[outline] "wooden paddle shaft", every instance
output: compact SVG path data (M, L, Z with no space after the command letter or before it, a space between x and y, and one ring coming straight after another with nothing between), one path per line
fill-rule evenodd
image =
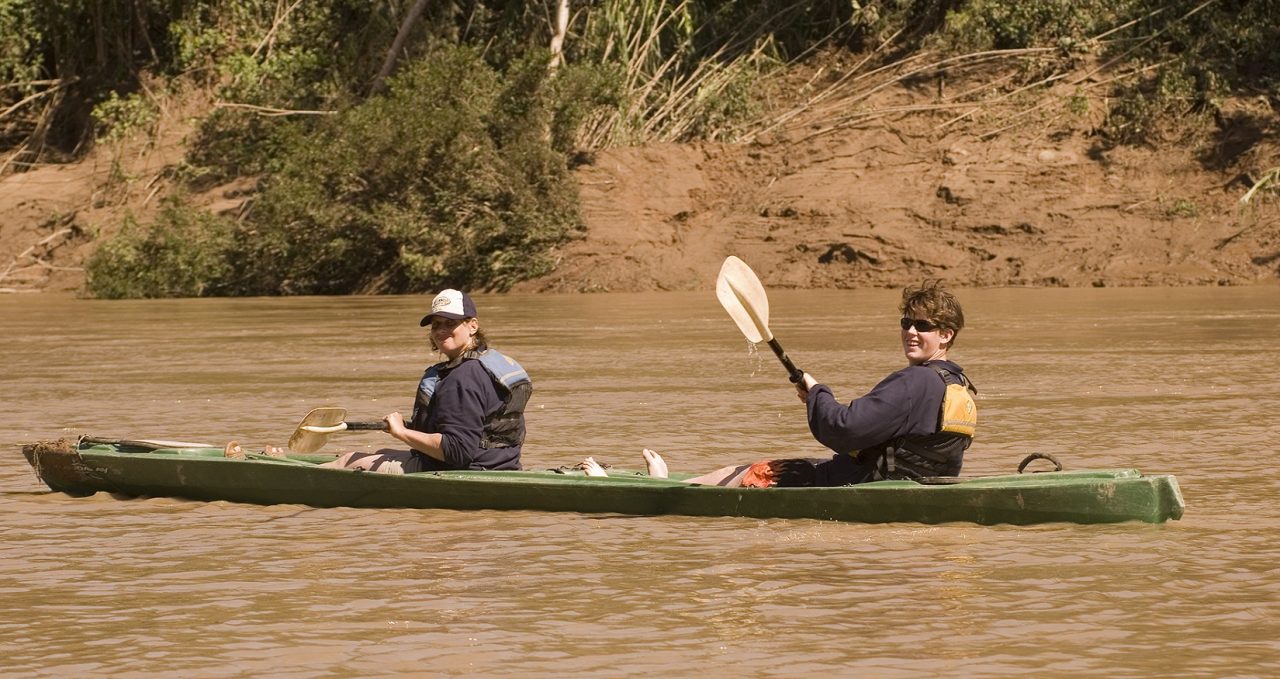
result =
M791 383L799 383L803 377L803 371L796 367L778 342L775 338L770 338L767 343L789 373Z

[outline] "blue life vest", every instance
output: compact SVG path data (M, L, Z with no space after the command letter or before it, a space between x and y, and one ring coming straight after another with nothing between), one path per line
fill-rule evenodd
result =
M486 417L480 447L486 449L522 445L525 435L523 413L532 392L532 383L526 371L513 359L493 349L485 348L479 351L470 351L463 355L462 361L474 360L479 362L491 379L503 404L497 411ZM451 367L445 362L430 366L425 372L418 386L410 427L416 430L424 431L433 395L440 381L457 365Z

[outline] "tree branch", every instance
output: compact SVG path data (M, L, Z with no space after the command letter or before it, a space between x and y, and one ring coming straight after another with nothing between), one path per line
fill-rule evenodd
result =
M276 117L298 115L334 115L337 111L321 110L292 110L238 103L228 102L215 102L214 108L224 108L249 111L263 116L272 117Z
M395 64L413 26L417 21L425 9L428 0L416 0L400 26L396 36L381 68L371 83L370 90L372 94L381 93L385 88L385 81L390 75L394 68Z

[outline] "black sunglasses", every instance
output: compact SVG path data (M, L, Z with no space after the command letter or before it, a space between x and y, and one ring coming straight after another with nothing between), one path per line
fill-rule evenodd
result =
M913 319L904 317L900 319L900 325L902 330L907 330L913 326L917 331L922 333L937 330L940 326L927 320Z

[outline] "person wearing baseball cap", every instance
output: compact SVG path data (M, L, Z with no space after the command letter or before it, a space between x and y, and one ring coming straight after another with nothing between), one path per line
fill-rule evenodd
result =
M470 296L465 293L455 289L446 289L435 296L428 314L421 319L420 326L426 327L431 324L434 317L438 317L455 320L475 319L477 315L475 305Z
M386 415L388 433L410 449L384 449L371 453L351 452L323 466L397 473L452 470L521 470L520 456L525 434L524 410L533 389L527 372L513 359L489 347L478 317L475 303L468 294L456 289L445 289L433 298L429 311L420 321L420 327L429 327L429 344L446 359L429 367L420 380L411 417L407 422L399 411Z

